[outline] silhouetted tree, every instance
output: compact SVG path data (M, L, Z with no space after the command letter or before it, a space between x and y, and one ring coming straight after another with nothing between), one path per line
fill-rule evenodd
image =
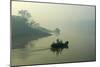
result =
M54 32L56 36L60 35L60 29L58 28L57 27L54 31Z
M30 18L31 16L31 14L26 10L21 10L20 9L19 14L21 14L21 16L23 16L25 18Z

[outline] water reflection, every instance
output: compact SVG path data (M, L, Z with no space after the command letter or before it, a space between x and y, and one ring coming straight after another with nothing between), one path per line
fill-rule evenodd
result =
M55 53L57 54L55 55L57 55L61 54L63 49L65 48L69 48L68 45L69 41L66 41L64 44L62 40L57 39L55 44L55 42L54 41L51 45L51 51Z
M38 40L44 38L45 37L52 36L50 35L38 35L40 36L35 35L37 36L32 37L34 36L25 36L21 37L23 36L15 38L13 36L12 43L12 49L21 49L25 48L26 45L27 47L27 43L29 45L28 43L30 43L30 45L31 47L32 44L30 42Z
M68 49L69 48L68 43L69 45L69 41L67 41L63 42L62 40L58 39L56 39L56 42L53 42L50 47L46 48L42 48L33 50L30 51L33 52L39 52L43 51L50 50L57 55L61 54L63 50L64 49Z
M59 39L56 39L56 42L53 42L50 47L47 47L47 48L39 48L39 49L35 49L35 50L33 49L31 51L29 50L29 52L33 53L32 52L41 52L41 51L51 50L53 53L55 53L56 55L58 55L62 53L63 49L68 49L70 47L68 45L69 44L69 41L65 41L64 43L62 40ZM32 47L33 45L31 42L30 44L29 43L27 47ZM24 50L25 52L28 51L26 49ZM27 48L30 49L30 48ZM25 50L26 50L26 51ZM28 53L28 52L27 53Z

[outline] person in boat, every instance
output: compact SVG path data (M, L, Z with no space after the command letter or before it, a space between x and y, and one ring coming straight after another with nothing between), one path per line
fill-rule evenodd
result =
M68 48L69 41L66 41L65 44L65 48Z
M51 47L56 48L68 48L68 43L70 42L66 41L64 44L62 40L57 39L55 44L55 42L52 43Z
M59 45L60 41L60 40L58 39L56 40Z

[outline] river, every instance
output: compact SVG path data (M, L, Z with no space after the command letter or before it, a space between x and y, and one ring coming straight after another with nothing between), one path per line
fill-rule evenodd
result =
M69 48L67 49L63 49L62 52L59 53L55 52L54 52L50 49L52 42L56 41L57 37L54 36L56 35L54 35L47 37L41 38L37 40L32 40L26 44L28 45L25 46L25 48L17 49L12 49L11 58L11 64L12 66L17 65L26 65L43 64L54 63L69 62L85 61L94 61L95 59L95 36L93 36L94 34L83 33L83 34L82 33L82 32L79 33L80 32L75 33L68 32L62 31L62 33L58 38L62 40L63 40L63 42L67 41L68 39L69 43ZM80 35L80 33L82 34ZM84 35L82 36L81 35Z

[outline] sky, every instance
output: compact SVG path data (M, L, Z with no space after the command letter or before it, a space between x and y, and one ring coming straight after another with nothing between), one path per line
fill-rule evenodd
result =
M18 15L18 11L23 10L28 10L28 12L32 15L32 19L36 22L40 24L40 25L49 29L54 29L55 27L59 28L57 27L64 29L61 27L67 27L65 26L69 27L73 25L74 25L74 26L82 23L83 25L83 21L89 23L89 25L91 21L95 22L95 7L91 6L86 6L72 5L54 4L42 3L26 2L19 2L13 1L12 4L12 15Z
M32 19L36 22L38 23L43 27L50 30L55 30L53 29L59 28L61 33L60 33L59 37L57 37L58 38L64 41L68 40L69 42L70 49L69 54L73 53L71 54L74 54L72 56L76 59L78 58L79 60L79 56L82 58L87 60L88 59L95 59L95 22L96 24L95 19L96 21L95 16L95 7L93 6L88 6L80 5L82 6L76 5L71 5L57 4L43 3L27 2L12 2L12 15L19 15L18 12L18 11L23 10L28 10L28 12L32 15ZM50 41L50 39L51 40L56 39L56 37L54 37L52 38L51 38L44 39L44 41L40 40L41 42L45 43L46 42L51 43ZM68 54L65 54L67 55L63 58L67 58L65 57L68 56ZM70 59L70 55L69 55L69 59L72 60L74 59ZM77 55L77 58L74 57ZM41 46L46 45L44 44Z

